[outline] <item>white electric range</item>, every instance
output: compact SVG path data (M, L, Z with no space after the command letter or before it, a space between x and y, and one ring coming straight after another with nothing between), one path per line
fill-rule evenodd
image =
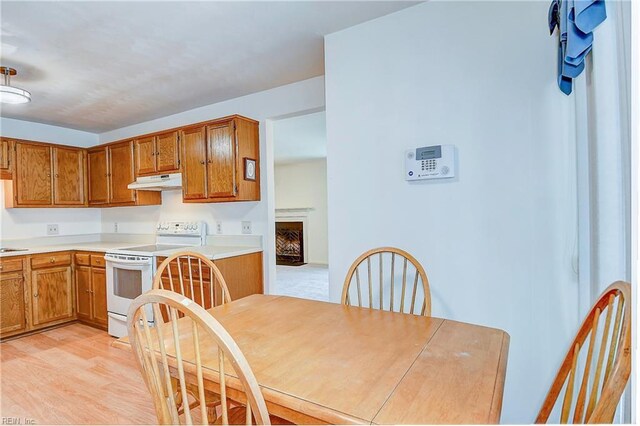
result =
M108 326L109 334L116 337L122 337L127 335L127 313L133 299L146 292L151 290L156 267L156 257L172 254L176 249L186 249L190 247L204 245L206 241L206 223L201 221L195 222L182 222L169 221L165 222L159 222L156 228L156 243L151 245L137 246L111 250L105 254L106 265ZM152 319L151 309L146 316Z

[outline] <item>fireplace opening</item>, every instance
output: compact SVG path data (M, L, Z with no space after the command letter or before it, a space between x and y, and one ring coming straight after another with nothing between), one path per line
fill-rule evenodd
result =
M303 222L276 222L276 264L280 265L297 266L304 265L304 251L303 228Z

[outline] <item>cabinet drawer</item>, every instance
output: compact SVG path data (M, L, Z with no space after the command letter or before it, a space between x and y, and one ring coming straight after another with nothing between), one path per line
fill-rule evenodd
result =
M36 269L57 266L65 266L71 264L71 256L69 253L59 254L53 254L34 256L31 259L31 268Z
M18 271L22 271L23 268L22 259L16 259L6 260L2 259L4 260L0 260L0 272L5 273L13 272Z
M104 255L93 255L93 254L90 256L91 260L91 266L96 267L105 267L105 262Z
M75 256L75 261L76 265L85 266L90 266L91 264L90 259L90 255L86 253L76 253Z

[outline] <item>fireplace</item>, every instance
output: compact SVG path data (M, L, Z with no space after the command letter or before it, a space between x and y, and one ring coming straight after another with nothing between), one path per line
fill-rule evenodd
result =
M280 265L299 266L304 264L304 231L303 222L299 221L293 222L278 221L276 224L276 263Z

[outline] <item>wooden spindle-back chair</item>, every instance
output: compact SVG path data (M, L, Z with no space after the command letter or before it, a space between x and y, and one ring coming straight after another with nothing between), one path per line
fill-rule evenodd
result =
M346 305L355 305L362 307L429 316L431 315L431 305L430 290L427 275L423 267L412 255L405 251L394 247L382 247L367 251L357 258L349 269L343 286L342 303ZM410 279L411 287L407 286Z
M179 252L165 259L158 267L154 279L152 288L172 291L188 297L206 309L214 307L231 301L228 289L223 276L215 264L202 254L194 252Z
M228 289L225 280L218 268L210 259L199 253L189 251L180 252L168 257L158 266L153 283L152 288L171 291L187 297L205 309L209 309L231 301ZM215 421L221 397L213 392L207 392L206 405L208 409L210 423ZM184 411L182 393L179 381L173 380L175 399L180 414ZM201 399L193 385L189 385L186 390L188 395L192 396L195 401L190 405L193 407L200 403ZM169 321L170 317L166 306L162 306L159 310L160 316L156 316L155 321ZM178 317L182 317L182 313L178 312Z
M546 397L535 423L547 423L564 388L564 394L559 414L559 423L612 423L617 406L628 381L631 369L631 287L627 282L618 281L609 286L601 295L586 317L573 341ZM585 352L585 341L589 341Z
M194 420L204 425L209 422L202 364L203 357L217 357L218 371L214 380L220 385L215 392L220 395L221 424L237 424L239 410L246 425L252 424L252 418L259 424L271 424L266 405L257 381L247 361L238 346L222 325L201 306L185 296L165 290L152 290L134 299L128 314L128 331L131 345L138 365L152 398L160 424L193 424ZM187 388L197 389L200 410L194 410L185 402L183 413L179 412L170 371L176 371L182 399L188 401ZM234 395L241 395L243 400L234 402L245 405L232 408L228 396L231 390L227 390L227 383L232 380L241 383L241 392L235 390ZM157 318L163 308L169 313L169 322L156 322L154 327L149 325L149 311ZM183 337L187 331L191 332L191 339ZM206 341L207 353L200 353ZM211 354L212 342L217 353Z

